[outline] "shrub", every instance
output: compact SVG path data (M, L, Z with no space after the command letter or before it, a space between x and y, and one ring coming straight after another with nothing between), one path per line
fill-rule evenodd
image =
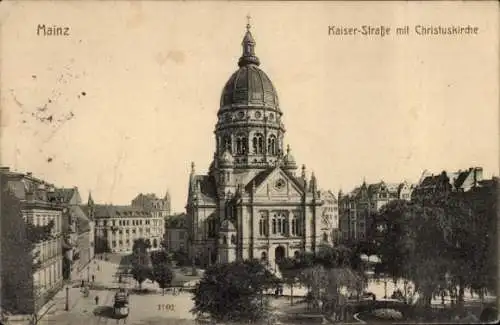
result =
M377 309L372 312L372 314L378 318L386 320L401 320L403 317L402 313L396 310L392 309L385 308L383 309Z

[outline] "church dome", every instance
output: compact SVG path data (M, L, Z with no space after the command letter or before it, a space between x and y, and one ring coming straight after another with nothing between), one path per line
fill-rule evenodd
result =
M221 108L232 105L255 106L263 106L273 108L279 111L279 104L276 90L269 77L256 64L249 64L239 68L230 78L224 87L221 98Z
M265 106L279 111L279 105L277 93L275 88L267 74L259 68L260 61L255 54L255 41L250 31L250 25L247 25L247 31L242 41L243 53L238 62L239 69L233 73L225 85L222 94L220 104L221 109L228 108L232 106Z

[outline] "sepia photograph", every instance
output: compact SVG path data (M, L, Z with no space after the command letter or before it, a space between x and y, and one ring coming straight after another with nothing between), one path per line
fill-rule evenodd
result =
M33 1L1 1L0 7L0 324L19 325L178 325L232 325L498 323L499 101L499 4L495 1L438 1L434 2L372 1Z

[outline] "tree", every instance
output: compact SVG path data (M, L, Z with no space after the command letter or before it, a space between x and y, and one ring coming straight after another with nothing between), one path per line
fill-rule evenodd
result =
M192 312L198 315L209 314L214 321L257 321L268 317L269 306L268 301L264 299L263 293L268 289L276 286L280 281L266 269L262 264L257 261L238 261L232 263L215 265L208 268L199 283L195 288L193 300L195 305Z
M139 283L139 288L142 288L142 283L147 279L152 277L152 268L151 259L147 251L148 248L150 247L147 242L144 238L135 239L132 250L131 265L131 271L133 278Z
M152 272L151 268L147 265L134 263L132 266L131 272L133 277L137 282L139 285L139 289L142 289L142 284L145 280L149 278L150 280L152 277Z
M147 252L147 249L151 248L151 246L149 240L141 237L142 238L135 239L133 244L132 251L134 252L138 251L143 253Z
M358 293L363 290L365 283L362 276L348 267L341 267L325 268L323 265L317 264L304 270L300 274L300 281L306 285L309 289L309 295L313 302L313 306L319 310L322 314L329 317L339 315L343 315L347 300L346 294Z
M453 272L454 255L448 240L453 232L450 224L451 216L456 214L451 212L455 203L438 195L434 195L422 200L415 200L411 202L401 201L394 201L389 203L380 211L378 220L378 228L380 232L378 237L381 260L381 264L376 268L377 273L382 272L396 280L402 278L411 280L415 285L415 290L421 294L421 302L425 307L430 307L432 296L440 288L447 286L446 277Z
M377 276L384 274L396 279L407 276L406 274L409 255L408 241L409 237L404 237L409 233L409 229L411 217L411 212L410 205L407 201L401 200L396 200L390 202L384 206L378 214L374 218L374 231L373 238L375 245L378 249L378 253L381 257L381 263L376 266L375 271Z
M0 227L0 244L2 251L0 255L0 263L3 269L1 281L2 309L14 313L23 313L30 314L35 312L35 303L33 295L34 288L33 277L33 271L37 264L33 253L34 247L34 242L28 238L26 232L27 224L23 219L22 212L22 205L20 201L10 190L4 177L0 175L1 186Z
M301 266L299 261L295 259L291 258L284 258L280 260L279 259L278 264L279 270L282 276L284 283L290 286L291 291L290 300L290 304L293 305L293 289L294 285L297 281L301 270Z
M158 265L164 264L168 264L170 265L172 261L172 256L168 252L160 250L156 250L158 251L152 251L150 254L151 261L153 266Z
M170 286L174 278L174 274L170 266L166 263L162 263L158 264L153 264L153 275L154 281L156 281L159 285L159 286L162 290L162 295L164 295L164 289Z

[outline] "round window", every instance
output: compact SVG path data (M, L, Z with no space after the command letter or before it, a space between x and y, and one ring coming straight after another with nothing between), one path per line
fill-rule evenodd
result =
M274 114L272 113L269 114L269 119L272 120L274 119Z
M260 119L262 115L260 111L256 111L258 112L255 112L255 117L256 119Z
M280 178L280 179L277 180L275 184L275 187L279 190L283 189L285 186L285 182L284 180Z
M238 118L242 119L243 117L244 119L245 113L243 111L239 111L241 112L238 112Z

